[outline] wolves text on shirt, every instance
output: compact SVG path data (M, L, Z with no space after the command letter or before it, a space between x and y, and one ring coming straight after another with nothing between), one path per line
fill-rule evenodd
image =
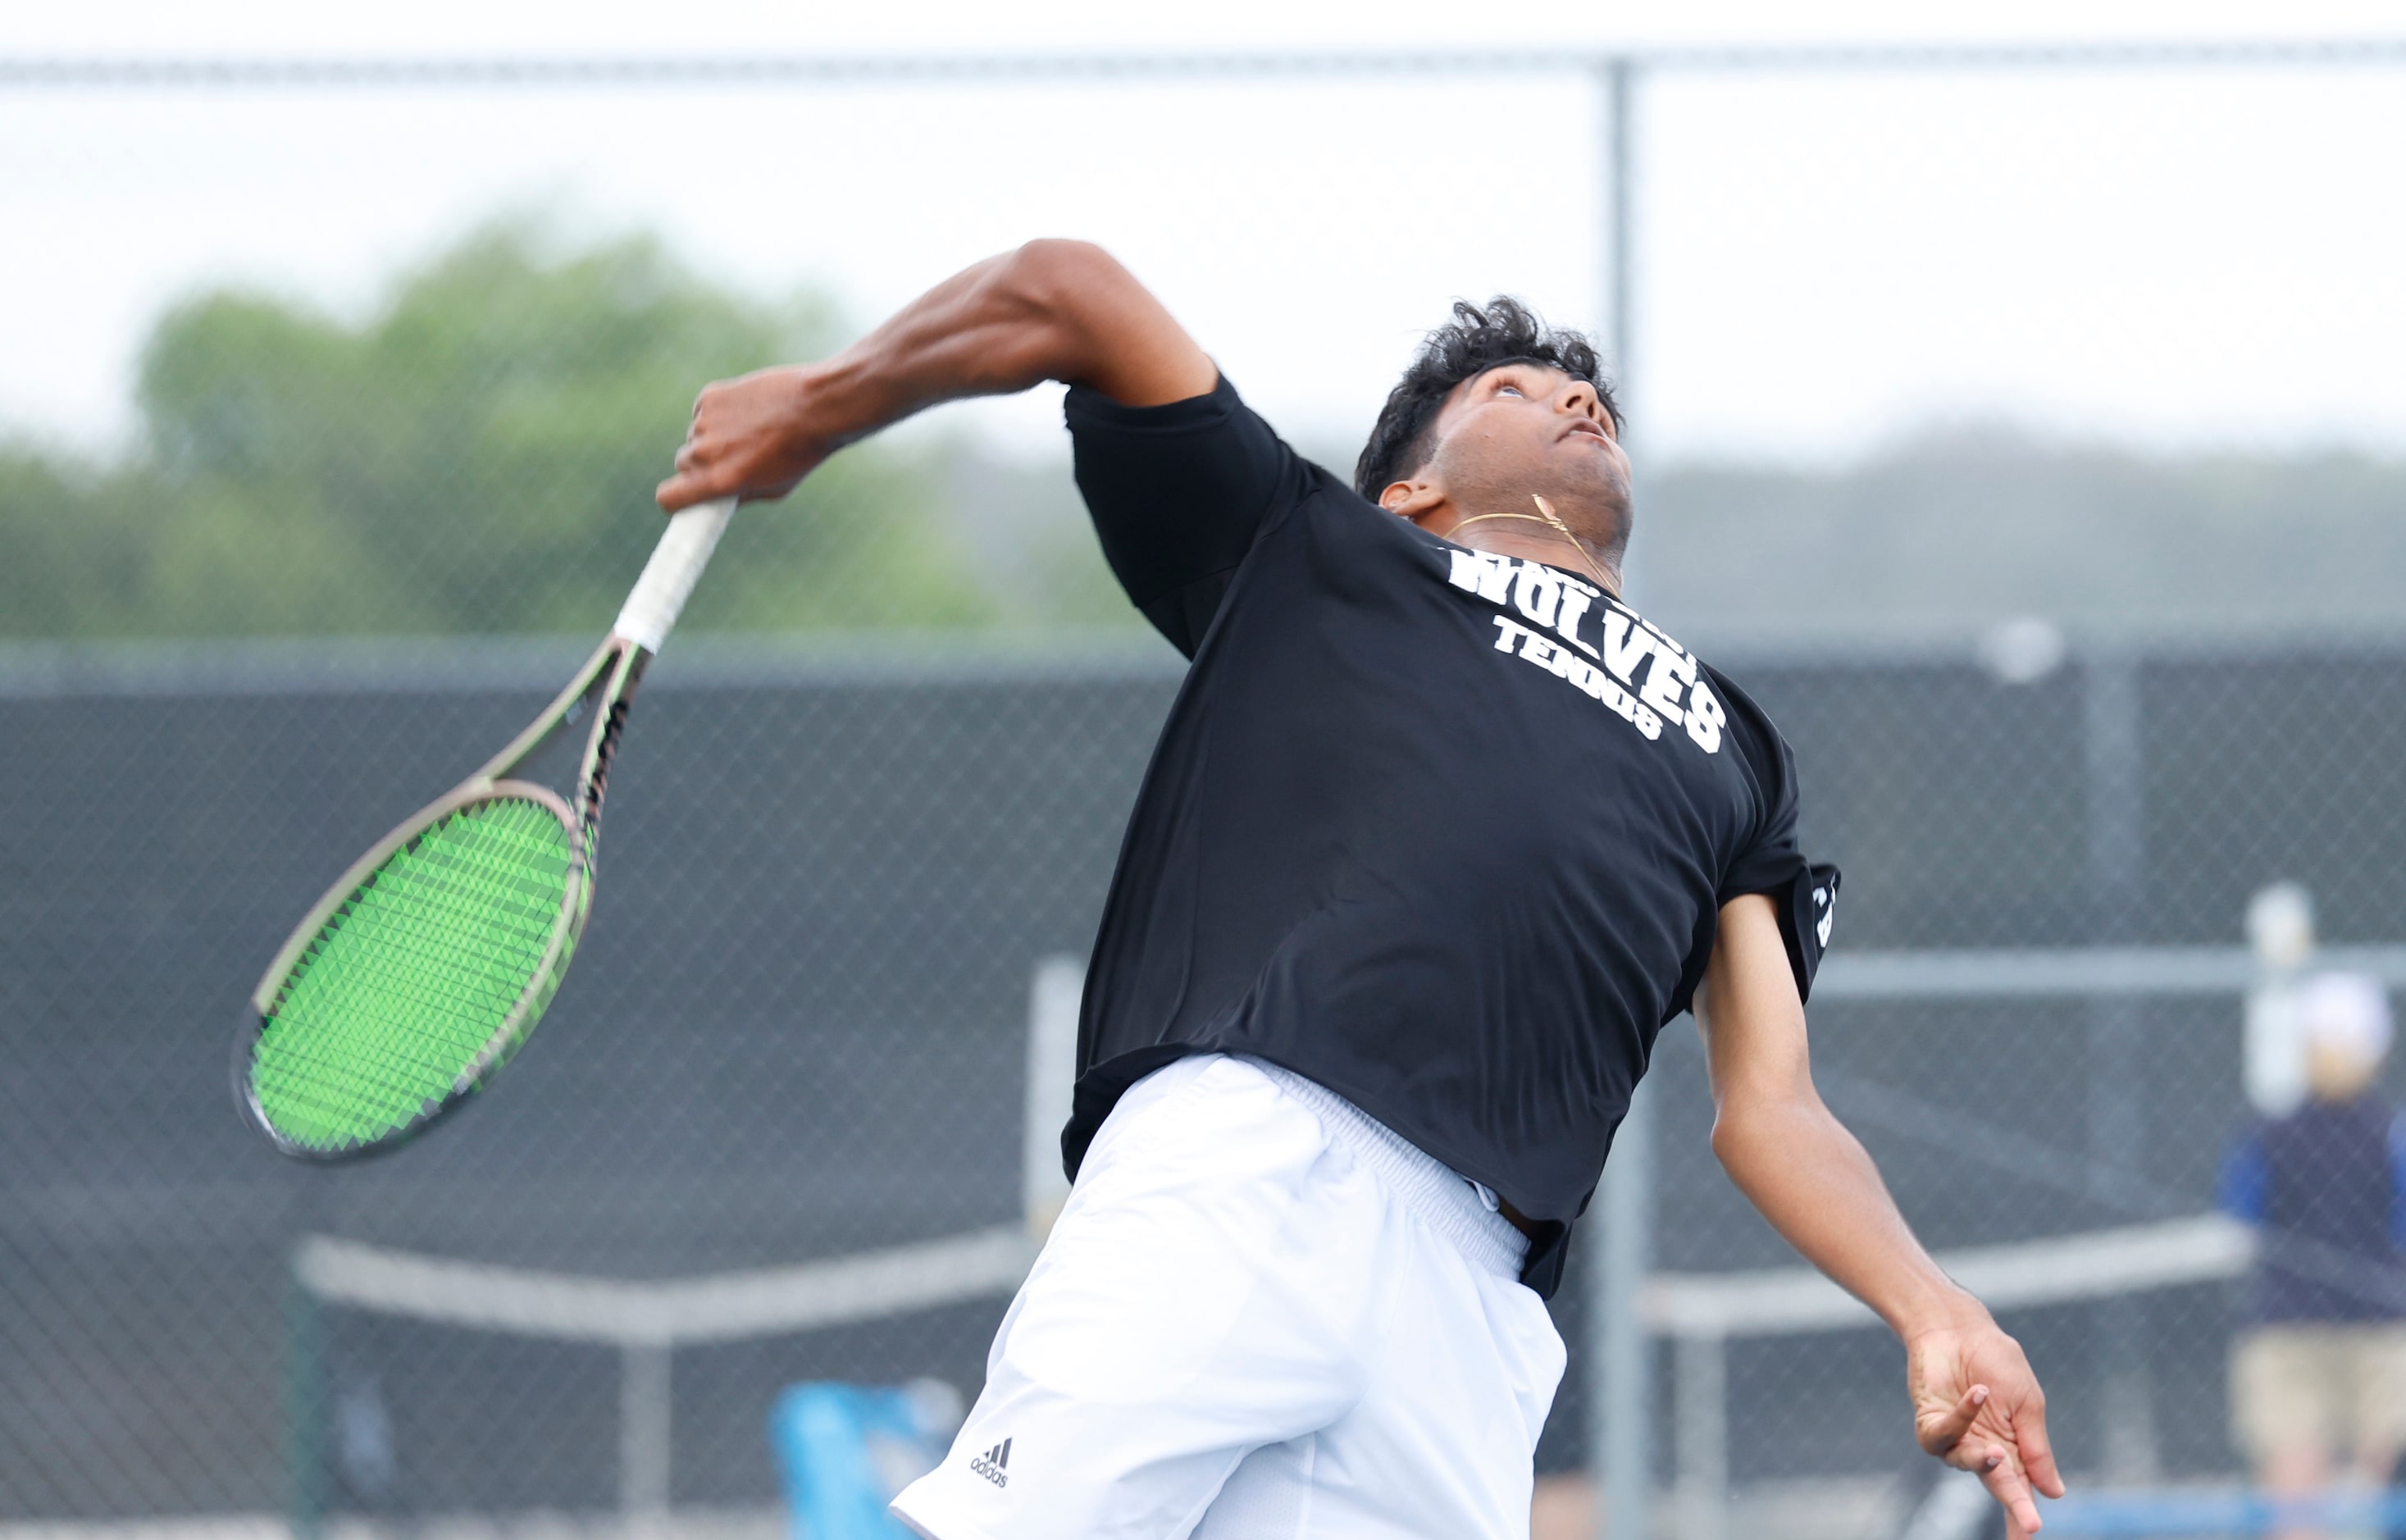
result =
M1496 616L1496 649L1548 670L1611 710L1650 741L1659 739L1663 723L1684 726L1688 737L1707 755L1719 753L1726 716L1724 706L1699 674L1698 660L1667 634L1592 586L1539 563L1458 548L1451 550L1450 584L1518 614Z

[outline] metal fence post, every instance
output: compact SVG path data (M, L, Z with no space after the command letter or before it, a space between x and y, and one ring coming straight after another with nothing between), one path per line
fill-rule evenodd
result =
M1728 1426L1726 1336L1719 1331L1690 1331L1672 1338L1676 1404L1674 1417L1679 1540L1724 1540L1728 1525Z
M1071 1188L1063 1169L1060 1136L1072 1112L1079 1022L1085 975L1083 959L1056 954L1040 958L1033 968L1027 1027L1023 1136L1022 1208L1030 1237L1044 1240L1067 1202Z
M1652 1254L1652 1095L1642 1082L1615 1139L1601 1182L1599 1211L1591 1226L1591 1291L1587 1314L1590 1369L1589 1466L1601 1485L1596 1508L1604 1533L1615 1540L1643 1540L1649 1533L1651 1480L1650 1371L1641 1298ZM1616 56L1598 68L1606 122L1603 296L1616 395L1625 417L1635 399L1635 98L1640 65L1628 56Z
M1599 1222L1592 1226L1592 1273L1596 1281L1591 1300L1589 1347L1595 1368L1595 1400L1592 1420L1592 1468L1602 1473L1598 1509L1610 1540L1640 1540L1649 1535L1651 1486L1651 1385L1647 1325L1642 1313L1642 1293L1651 1264L1653 1092L1642 1083L1617 1135L1603 1177Z
M1631 390L1631 362L1635 340L1633 255L1635 247L1634 117L1638 64L1624 55L1608 60L1598 72L1605 103L1606 132L1602 253L1605 264L1602 290L1616 393L1626 412Z
M2083 678L2088 864L2093 944L2125 944L2137 939L2145 859L2144 744L2137 660L2128 650L2110 646L2092 646L2084 660ZM2142 1166L2145 1140L2140 1003L2134 996L2100 995L2088 1001L2088 1137L2096 1195L2112 1211L2135 1217L2149 1210ZM2138 1298L2101 1302L2094 1319L2104 1407L2103 1463L2111 1480L2135 1486L2155 1480L2159 1465L2145 1343L2146 1307Z
M672 1422L672 1346L664 1341L628 1341L621 1346L620 1505L630 1533L652 1533L663 1527L671 1499Z
M290 1523L292 1540L318 1540L323 1530L325 1501L324 1432L327 1413L321 1305L295 1267L288 1279L286 1300L286 1402Z

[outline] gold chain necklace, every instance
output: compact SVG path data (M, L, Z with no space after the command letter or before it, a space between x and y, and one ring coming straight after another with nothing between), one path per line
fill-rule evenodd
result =
M1595 577L1606 595L1618 600L1619 597L1615 585L1606 576L1582 542L1576 537L1542 495L1531 494L1539 514L1494 513L1465 518L1450 527L1443 537L1450 540L1456 531L1471 524L1495 519L1512 519L1545 524L1558 533L1570 544Z

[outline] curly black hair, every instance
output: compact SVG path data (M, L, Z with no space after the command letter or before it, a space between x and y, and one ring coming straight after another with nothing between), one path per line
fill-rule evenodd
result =
M1354 485L1363 497L1373 500L1388 486L1423 465L1431 449L1431 429L1448 396L1458 384L1504 364L1525 362L1550 366L1592 385L1618 430L1622 420L1609 383L1602 377L1595 347L1582 332L1550 328L1520 300L1498 295L1482 307L1459 299L1452 304L1451 321L1428 333L1415 358L1388 398L1357 462Z

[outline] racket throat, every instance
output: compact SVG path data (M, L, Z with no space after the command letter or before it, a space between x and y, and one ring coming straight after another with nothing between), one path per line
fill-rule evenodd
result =
M578 782L575 803L587 862L593 862L598 842L598 827L612 770L634 693L651 656L641 648L630 648L621 657L597 697L600 710L592 725Z
M581 780L577 806L589 856L597 836L599 821L618 742L630 703L623 699L612 701L598 722L588 752L587 771Z

